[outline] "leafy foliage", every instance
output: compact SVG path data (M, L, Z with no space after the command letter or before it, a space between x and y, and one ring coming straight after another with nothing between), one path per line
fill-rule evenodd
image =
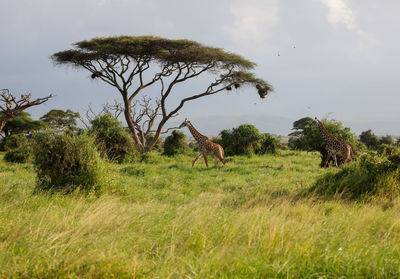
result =
M85 191L96 190L100 190L101 186L105 183L107 175L105 165L100 156L93 138L86 134L77 135L67 132L59 133L53 132L39 133L35 136L34 155L34 164L37 176L37 189L42 190L58 190L66 192L73 191L78 188Z
M226 156L246 154L248 155L256 153L260 154L269 153L274 153L276 149L279 144L279 140L269 134L261 134L255 126L251 124L243 124L231 130L224 130L220 132L220 138L216 141L223 146Z
M4 156L4 160L8 162L17 163L24 163L28 162L31 156L31 151L21 147L17 148L7 151Z
M339 172L335 173L330 172L321 177L310 190L318 194L329 196L339 195L344 198L353 199L359 199L366 200L377 199L392 200L400 196L400 154L399 150L393 151L393 149L391 154L378 156L369 154L364 154L355 162L349 165L344 166Z
M35 131L37 131L44 128L45 126L43 122L41 121L31 119L30 114L26 112L22 111L20 113L8 120L4 127L2 131L5 135L6 137L13 134L24 133L31 133ZM2 112L0 112L0 118L2 118Z
M280 143L279 139L270 134L266 133L262 135L261 143L259 149L255 152L258 154L275 154L280 144Z
M26 147L30 144L28 139L25 135L21 134L16 134L7 137L3 139L2 144L2 150L6 151L10 151L10 150L22 147Z
M290 133L289 136L301 136L304 129L304 128L309 126L313 123L313 119L310 117L305 117L293 122L293 126L292 130L294 130L294 132Z
M67 111L53 109L40 118L43 122L47 124L50 128L57 129L64 129L68 128L71 129L76 128L77 120L75 120L79 117L79 113L74 112L68 109Z
M30 158L32 153L32 149L31 144L29 140L25 135L21 134L13 134L3 139L2 144L2 149L6 151L4 158L5 161L16 163L24 163L28 162Z
M379 145L379 140L377 136L369 129L370 130L364 131L362 132L359 137L361 142L365 144L367 148L372 149L377 149Z
M171 134L171 135L167 137L164 141L164 150L163 154L169 156L173 156L175 155L184 153L187 148L187 145L186 138L185 134L177 130L174 130Z
M207 47L193 41L187 40L170 40L153 36L120 36L116 37L95 38L75 43L76 50L71 50L59 52L53 55L52 58L56 63L69 63L79 65L92 61L104 58L104 55L119 55L137 58L145 56L151 57L153 62L164 63L175 63L179 62L192 63L208 63L211 61L218 63L222 63L221 66L228 64L238 65L244 69L252 69L255 64L245 59L238 55L228 53L219 48Z
M97 117L90 122L92 126L90 132L95 135L95 140L102 153L107 155L108 159L113 160L120 162L125 161L123 160L131 161L138 155L132 138L128 132L117 119L115 119L110 113L106 113L98 117Z
M382 144L390 145L394 144L394 139L389 135L385 135L387 136L384 136L379 139L379 143Z

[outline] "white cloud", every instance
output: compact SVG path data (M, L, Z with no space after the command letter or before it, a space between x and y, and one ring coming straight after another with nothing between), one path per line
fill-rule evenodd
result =
M329 13L327 18L330 23L335 26L340 23L343 23L348 29L352 29L356 28L355 21L355 17L354 13L350 7L349 6L346 0L318 0L316 1L320 2L325 5L329 8Z
M329 11L327 17L327 21L331 24L336 27L340 24L344 24L345 27L355 33L357 37L357 45L358 49L363 51L374 48L380 45L380 42L370 33L366 31L359 27L356 23L356 17L354 11L350 7L347 0L313 0L323 4L328 7Z
M227 25L223 26L223 30L228 33L234 44L242 48L242 47L254 50L255 49L265 49L267 46L267 42L271 35L273 27L278 23L278 0L250 0L246 1L238 0L231 0L229 10L235 19L232 25L228 26Z

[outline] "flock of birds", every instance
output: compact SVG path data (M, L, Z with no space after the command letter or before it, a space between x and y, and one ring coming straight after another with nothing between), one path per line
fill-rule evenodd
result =
M294 45L293 43L292 48L295 49L296 47L295 43ZM278 50L277 56L281 56L281 54Z

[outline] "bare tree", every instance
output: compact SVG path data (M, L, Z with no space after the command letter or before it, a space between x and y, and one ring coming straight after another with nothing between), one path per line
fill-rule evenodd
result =
M176 116L178 112L187 102L227 90L237 89L243 85L250 85L256 88L260 97L264 99L272 88L267 82L254 76L249 70L253 69L255 64L235 54L229 53L219 48L204 46L196 42L187 40L170 40L158 37L144 36L137 37L129 36L122 36L118 37L96 38L87 41L83 41L73 44L77 48L56 53L51 56L55 64L70 65L88 70L92 78L101 80L117 89L122 97L125 118L137 146L141 152L151 151L157 140L164 131L164 126L169 119ZM176 85L193 78L206 75L214 77L206 87L181 98L176 104L167 106L167 101ZM150 107L150 99L144 98L137 102L139 95L144 89L156 84L160 87L159 98L154 100ZM153 130L154 125L154 136L150 141L146 141L146 134Z
M1 89L0 92L0 132L1 132L7 122L13 117L17 115L24 110L32 106L39 105L47 101L54 96L50 94L49 96L41 98L35 100L31 100L31 94L21 94L20 98L18 99L10 93L8 89Z

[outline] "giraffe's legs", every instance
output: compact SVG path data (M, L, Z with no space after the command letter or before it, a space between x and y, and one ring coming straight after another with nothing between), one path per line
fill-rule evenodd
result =
M338 167L337 158L335 153L333 156L334 162L336 167Z
M205 163L208 169L208 164L207 155L205 152L203 155L205 162Z
M350 145L347 149L346 159L345 160L346 162L350 162L352 158L351 154L352 156L352 151Z
M326 159L324 163L324 166L322 167L326 168L329 160L331 156L332 155L328 154Z
M216 155L214 156L215 166L219 165L218 164L218 157Z
M202 154L200 151L197 156L193 162L192 165L193 168L194 166L195 165L197 161L200 157Z

